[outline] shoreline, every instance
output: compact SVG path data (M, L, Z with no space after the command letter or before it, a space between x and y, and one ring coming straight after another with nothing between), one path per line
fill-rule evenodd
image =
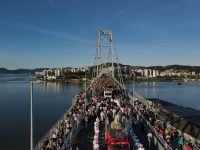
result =
M124 81L125 84L138 83L142 83L146 82L150 83L155 82L169 82L184 83L200 83L200 81L194 81L190 80L186 81L172 80L168 81L170 80L144 80L142 81L134 81L136 82L132 81ZM34 81L49 82L54 82L67 83L80 84L84 84L85 82L86 81L79 81L79 79L62 80L44 80L32 79L34 80L29 79L30 81ZM92 83L91 82L91 80L87 81L86 82L88 84Z

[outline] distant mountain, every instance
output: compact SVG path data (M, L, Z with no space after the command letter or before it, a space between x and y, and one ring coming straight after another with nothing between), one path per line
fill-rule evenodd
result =
M196 73L200 73L200 66L196 66L180 65L175 65L159 66L151 66L147 67L143 66L135 66L120 64L121 69L122 68L126 67L127 68L133 68L131 67L135 68L150 69L162 71L171 69L178 70L191 71L189 72L195 71ZM0 74L33 74L38 71L41 71L45 69L50 69L48 68L44 68L28 69L23 69L9 70L5 68L0 68ZM115 68L117 65L115 62L114 64ZM66 67L63 69L69 68L73 68L71 67ZM96 66L91 66L91 68L93 68Z
M40 72L46 69L50 69L48 68L42 68L28 69L19 69L11 70L4 68L0 68L0 74L34 74L36 72ZM66 67L66 68L63 69L70 68L72 67L70 67Z
M36 72L37 71L41 71L45 69L47 68L43 68L29 69L23 69L9 70L5 68L0 68L0 74L31 74Z
M3 74L7 73L8 70L4 68L0 68L0 73Z
M30 70L28 69L19 69L13 70L9 70L5 68L0 68L0 74L26 74L30 72Z

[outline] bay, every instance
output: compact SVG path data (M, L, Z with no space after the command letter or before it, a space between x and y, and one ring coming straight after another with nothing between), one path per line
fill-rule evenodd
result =
M29 127L30 117L30 83L27 75L0 75L0 123L1 129L0 127L1 138L0 136L1 149L6 150L25 150L29 149L29 135L30 131ZM81 84L70 84L55 82L44 83L34 84L33 90L34 132L34 144L36 144L45 134L57 121L70 107L72 103L72 97L82 89L85 87ZM178 85L177 82L143 82L134 84L130 83L125 85L129 91L135 91L141 95L146 98L158 98L180 105L187 107L191 107L196 109L200 104L200 83L196 83L188 82Z
M30 139L29 141L30 131L30 87L30 83L27 75L0 75L0 122L1 126L0 130L1 136L0 135L1 150L25 150L29 149ZM83 86L79 84L66 84L51 82L35 84L33 86L33 104L34 138L34 144L36 144L45 134L70 107L72 103L72 97L81 90Z
M126 85L127 89L136 91L137 93L141 95L145 98L157 98L163 100L179 105L186 107L190 107L196 109L200 106L200 82L184 82L180 84L179 86L177 82L140 82L142 83L128 84Z

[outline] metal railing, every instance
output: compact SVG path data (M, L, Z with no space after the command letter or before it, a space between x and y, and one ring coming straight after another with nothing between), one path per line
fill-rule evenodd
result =
M76 123L76 125L74 125L72 129L70 131L68 135L65 139L65 141L62 147L62 150L70 149L70 148L74 143L76 139L77 135L80 130L80 126L82 125L80 125L82 121L83 115L84 114L81 114Z
M153 133L154 137L156 137L159 142L161 145L160 144L159 149L162 147L162 149L172 150L172 147L167 144L164 139L160 137L160 136L154 129L150 123L150 122L147 121L146 118L145 119L143 115L141 115L141 117L144 122L147 126L146 128L148 133L148 129L149 130ZM156 144L155 142L154 144Z
M132 127L132 123L131 122L127 120L128 128L128 133L131 146L132 149L134 150L138 150L140 142Z
M164 147L166 150L166 148L170 150L172 150L172 148L166 143L164 139L163 140L157 132L156 132L152 126L146 119L142 114L141 116L142 120L146 123L147 127L149 127L149 128L154 134L159 141ZM134 96L138 97L140 101L144 102L146 99L145 99L140 95L138 93L134 92L134 94L133 92ZM129 96L131 100L130 102L133 107L134 105L134 98L129 92ZM195 144L193 144L193 150L200 150L200 147ZM175 128L174 128L171 124L167 122L167 125L170 126L174 129L177 129ZM161 121L162 120L164 119L159 115L156 113L157 116L160 117Z
M46 137L52 137L53 132L56 132L53 130L57 128L58 129L60 122L65 119L65 117L71 110L74 105L72 103L72 105L60 118L52 127L39 141L37 144L37 145L34 146L34 150L40 150ZM82 115L81 113L78 119L79 121L79 125L82 119ZM75 128L75 126L70 130L71 134L73 130L71 130ZM69 138L67 137L65 140L66 140ZM88 89L87 87L86 92ZM68 135L70 135L69 133Z
M163 149L163 150L167 149L168 150L172 150L171 146L170 146L166 143L164 139L163 140L157 132L156 132L152 126L141 113L140 115L139 115L142 120L145 124L146 126L146 130L149 131L149 130L153 133L154 139L154 144L158 145L159 149ZM130 98L131 96L131 100L130 102L133 107L134 112L136 113L136 111L133 105L134 103L133 97L129 94ZM142 98L142 101L146 100L141 96L138 94L134 93L134 95L140 98Z
M46 137L51 137L53 132L55 128L58 128L60 121L64 119L64 118L71 110L73 106L71 106L69 110L68 108L68 111L64 113L64 115L60 117L60 118L52 127L39 141L37 144L36 146L35 144L34 150L40 150L44 141Z

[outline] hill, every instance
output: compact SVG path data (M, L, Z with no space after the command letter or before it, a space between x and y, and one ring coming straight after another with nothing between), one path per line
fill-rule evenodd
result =
M149 69L162 71L171 69L178 70L182 70L191 72L194 71L197 73L200 73L200 66L196 66L182 65L175 65L159 66L151 66L147 67L143 66L135 66L120 64L120 67L123 68L136 68ZM27 74L31 73L32 74L37 71L41 71L45 69L49 69L48 68L44 68L28 69L23 69L9 70L5 68L0 68L0 74ZM115 68L117 65L115 62L114 64ZM91 68L93 68L96 66L91 66ZM67 67L64 69L68 68L72 68L70 67Z
M157 66L143 67L145 68L158 70L162 71L171 69L178 70L183 70L191 72L194 71L198 73L200 73L200 66L196 66L182 65L169 65L165 66Z

